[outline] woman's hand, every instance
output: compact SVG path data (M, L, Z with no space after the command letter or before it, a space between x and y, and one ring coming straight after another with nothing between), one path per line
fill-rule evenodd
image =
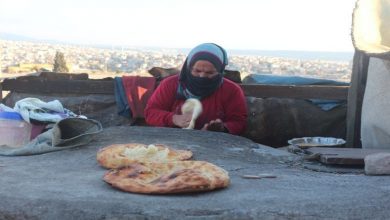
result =
M212 120L208 123L205 124L201 130L205 130L221 132L227 132L229 131L225 128L223 123L221 119L215 119L217 120Z
M173 123L177 126L183 128L185 128L189 126L192 116L192 114L187 114L179 115L175 114L172 119Z

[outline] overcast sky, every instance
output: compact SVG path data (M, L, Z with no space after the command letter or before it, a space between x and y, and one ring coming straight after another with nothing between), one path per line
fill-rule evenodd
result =
M352 52L353 48L350 35L353 9L356 0L205 0L67 0L0 0L0 33L7 33L23 35L39 39L48 39L87 44L95 44L184 48L190 48L200 43L207 42L215 42L228 49L286 50L327 51L345 51Z

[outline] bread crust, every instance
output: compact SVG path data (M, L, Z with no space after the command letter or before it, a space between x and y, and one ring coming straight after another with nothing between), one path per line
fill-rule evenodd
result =
M128 143L126 144L116 144L110 145L99 150L97 154L97 160L100 165L105 168L110 169L118 168L128 166L133 163L143 163L158 162L162 161L150 161L153 159L144 158L130 157L125 154L126 149L130 149L142 146L147 147L148 145L137 143ZM168 149L169 151L167 160L170 161L182 160L186 160L190 159L193 155L191 151L187 150L177 150L162 144L154 144L158 149L160 151Z
M174 162L160 163L152 163L146 164L134 163L126 167L109 171L103 176L104 181L108 183L114 187L127 192L147 194L160 194L183 193L208 191L229 186L230 181L228 172L221 168L215 165L205 161L172 161Z

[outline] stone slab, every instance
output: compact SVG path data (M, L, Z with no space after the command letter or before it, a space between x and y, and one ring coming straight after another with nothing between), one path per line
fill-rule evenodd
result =
M341 174L314 172L294 165L297 157L293 154L255 143L245 138L222 133L164 128L119 126L107 128L88 145L73 149L33 156L0 157L0 219L147 219L386 219L390 214L388 203L390 194L389 177L383 176L369 176L354 174ZM179 149L189 149L193 151L195 160L206 160L222 167L228 171L231 179L231 185L226 189L204 193L173 195L145 195L128 193L116 190L104 182L102 177L106 171L96 163L96 152L106 145L125 142L158 143L168 144ZM262 178L258 179L242 178L243 175L260 175L264 174L273 175L277 178Z

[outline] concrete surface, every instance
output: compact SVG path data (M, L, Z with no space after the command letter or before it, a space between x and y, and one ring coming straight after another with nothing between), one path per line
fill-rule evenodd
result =
M316 172L305 169L298 165L296 156L283 151L257 144L247 139L222 133L163 128L139 127L123 127L110 127L98 135L95 140L88 145L74 149L33 156L15 157L0 157L0 219L176 219L388 219L390 215L390 176L367 176L360 174L340 174ZM194 159L211 161L229 171L231 184L228 188L212 192L180 195L147 195L127 193L114 189L101 179L106 170L99 167L95 159L97 150L107 145L126 142L163 143L179 149L191 149L194 153ZM276 178L260 179L243 179L241 175L257 175L266 173L276 175Z

